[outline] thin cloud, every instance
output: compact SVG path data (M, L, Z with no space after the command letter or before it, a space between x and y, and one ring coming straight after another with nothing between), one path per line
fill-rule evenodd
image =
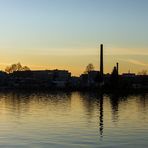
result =
M129 60L125 60L128 62L136 65L143 66L148 66L148 63L141 62L141 61L131 59L127 59Z
M106 47L104 51L106 55L148 55L148 53L145 48L144 50L143 48L142 53L140 49L134 49L122 48L110 47Z

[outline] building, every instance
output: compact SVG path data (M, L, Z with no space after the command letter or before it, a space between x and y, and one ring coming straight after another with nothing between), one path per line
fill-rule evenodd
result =
M41 89L48 88L62 88L66 87L69 82L71 77L71 73L65 70L59 70L55 69L57 70L43 70L25 71L17 71L11 74L10 73L10 78L9 83L11 87L17 87L22 88L20 87L27 88L43 88Z

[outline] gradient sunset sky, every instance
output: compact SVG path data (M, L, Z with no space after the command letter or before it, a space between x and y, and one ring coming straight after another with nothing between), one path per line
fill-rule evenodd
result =
M130 71L136 73L144 69L148 71L148 0L0 0L0 69L4 70L7 65L18 62L28 66L32 69L66 69L71 71L73 75L78 75L84 71L87 64L92 62L95 66L95 70L99 69L99 47L102 42L104 45L104 51L105 73L111 72L114 65L119 61L120 67L120 73Z

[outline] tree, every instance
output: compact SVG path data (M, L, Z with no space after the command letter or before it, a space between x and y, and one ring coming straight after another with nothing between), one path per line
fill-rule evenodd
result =
M94 70L94 67L92 63L91 63L87 65L85 70L84 73L87 74L89 74L87 73Z
M16 71L26 71L30 70L30 68L26 66L22 66L21 63L17 62L19 63L13 64L11 66L7 66L5 69L5 72L10 73L12 73Z
M139 72L138 71L138 75L147 75L147 70L143 70Z

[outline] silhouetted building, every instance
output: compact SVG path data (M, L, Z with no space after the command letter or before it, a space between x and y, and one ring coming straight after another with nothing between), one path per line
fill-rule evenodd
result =
M118 80L119 82L119 77L116 65L113 69L112 73L111 74L110 79L111 89L115 89L118 88L118 83L119 85Z
M80 87L83 88L89 87L88 80L88 74L81 74L80 77Z
M84 87L82 88L87 87L94 88L98 86L98 84L100 76L100 72L98 71L93 70L93 71L88 72L88 74L82 74L80 77L80 83L81 87Z
M7 85L8 80L7 82L8 74L2 71L0 71L0 87L6 87Z
M88 85L91 87L97 87L98 85L98 84L100 73L99 71L91 71L89 72L88 73Z
M72 76L70 80L70 88L76 90L74 89L80 88L80 77Z
M69 82L72 74L65 70L35 70L33 71L17 71L11 74L10 73L9 80L9 85L10 87L19 88L27 88L32 89L36 88L40 89L47 88L62 88L66 87Z
M136 74L134 73L123 73L121 76L125 78L131 78L136 76Z
M63 70L54 70L52 71L53 75L53 83L55 87L60 88L68 87L70 82L71 77L71 73L67 72L69 71Z

